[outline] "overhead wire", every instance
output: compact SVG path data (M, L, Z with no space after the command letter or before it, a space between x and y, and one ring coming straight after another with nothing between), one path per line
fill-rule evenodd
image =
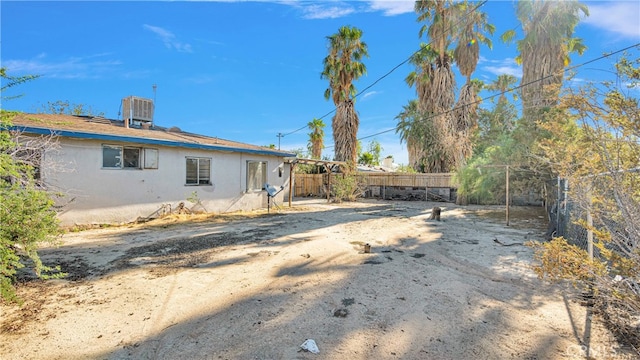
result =
M541 77L524 84L521 84L481 99L466 103L448 110L429 116L426 120L450 113L459 109L472 105L478 104L486 100L489 100L534 84L557 75L553 73ZM600 56L595 58L562 70L562 74L589 64L609 57L636 47L640 46L640 42L626 47ZM423 50L422 48L417 50L406 59L394 67L355 95L354 98L356 98L385 78L402 66L408 62L418 53ZM370 138L396 130L396 127L385 130L369 135L358 138L357 140L362 140ZM452 26L459 24L473 12L489 1L485 0L480 3L468 12L462 20ZM281 136L291 135L308 127L308 124L300 128L282 135ZM335 108L318 119L322 119L336 111ZM328 149L335 147L334 145L324 147Z
M527 83L512 87L506 90L492 95L485 98L470 102L440 113L434 114L425 119L427 120L438 116L444 115L467 106L478 104L484 101L503 95L544 80L550 77L556 76L556 74L550 74L534 80ZM572 66L562 70L563 73L567 72L614 55L628 50L632 48L640 46L640 42L624 48L598 57L577 65ZM397 128L392 128L374 134L365 136L358 139L359 140L365 139L393 131ZM331 148L331 146L325 148Z
M366 91L388 76L396 70L407 63L417 54L423 50L422 47L414 52L406 59L397 65L393 67L390 71L381 76L372 83L357 93L354 97L355 99L361 95ZM464 21L469 15L488 2L488 0L484 0L477 5L472 9L459 21L451 26L456 26ZM287 136L302 130L308 127L308 124L290 132L278 135L281 137ZM323 119L337 110L337 108L335 108L319 118L317 118L321 120ZM432 44L429 41L428 45Z

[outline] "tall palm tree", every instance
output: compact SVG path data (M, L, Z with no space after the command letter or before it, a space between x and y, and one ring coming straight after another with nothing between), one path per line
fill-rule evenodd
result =
M517 59L523 66L522 88L521 92L525 119L532 124L539 120L541 110L551 107L556 103L560 87L563 81L563 68L569 64L569 53L576 52L581 55L586 48L581 39L572 37L575 29L580 20L581 16L589 16L588 7L575 0L557 1L542 1L524 0L518 2L516 12L518 18L522 25L525 37L517 42L518 49L520 53ZM515 37L515 31L508 31L503 36L503 40L509 41Z
M455 100L454 89L455 91L455 78L451 68L453 59L449 48L453 40L453 33L457 8L454 5L452 0L418 0L415 4L414 8L418 15L418 21L430 22L429 25L423 24L419 32L419 38L426 34L430 41L431 47L435 52L435 59L434 68L431 80L431 87L429 103L426 107L433 112L442 112L450 109Z
M342 26L337 33L327 37L329 44L328 49L329 53L323 60L324 68L321 74L321 78L329 80L329 86L325 91L325 99L332 99L336 107L336 112L332 120L332 126L336 161L345 161L355 164L357 157L357 133L359 125L359 119L354 106L356 91L353 81L366 74L366 66L361 61L364 57L368 57L368 49L366 43L361 39L362 31L356 27Z
M493 35L495 30L495 26L489 23L487 14L476 9L477 5L465 1L457 4L457 13L459 20L456 27L458 33L456 34L457 38L456 47L453 54L454 59L462 75L466 77L466 84L470 84L471 76L475 70L479 59L480 43L485 44L490 50L492 47L492 41L487 35Z
M438 147L438 142L428 141L433 130L430 126L432 120L422 114L432 114L433 112L430 108L430 103L433 77L437 53L429 44L421 43L420 50L413 54L409 62L414 65L416 70L412 72L404 79L408 86L416 88L417 100L411 100L407 105L403 106L403 111L395 118L399 120L395 131L401 135L401 142L405 142L407 146L409 166L417 171L425 171L424 159L427 154L426 150L432 151ZM426 169L432 170L431 166ZM425 130L428 126L429 131Z
M416 91L418 99L418 103L416 105L416 112L418 109L427 110L423 108L428 105L431 97L432 82L435 64L435 60L437 57L437 53L430 44L420 43L420 50L413 54L410 59L409 62L415 66L416 70L409 73L409 74L405 79L405 81L409 87L416 87Z
M456 122L452 140L455 145L451 150L451 156L455 165L454 169L464 165L467 159L473 155L473 148L472 139L473 131L477 126L477 121L478 115L477 110L481 99L476 95L483 86L482 82L474 80L469 80L461 89L458 100L454 108L453 115Z
M324 147L324 131L325 123L320 119L315 118L310 122L309 121L308 126L311 131L308 135L309 135L309 142L308 146L310 150L312 159L321 159L322 150Z
M432 148L423 150L425 154L440 154L427 163L426 172L452 171L464 164L467 157L471 155L471 129L475 124L477 106L475 106L477 88L471 84L471 76L475 69L479 58L479 43L483 43L490 47L492 43L486 34L493 34L494 26L489 24L486 15L478 10L478 6L473 5L467 1L457 2L450 0L417 0L414 8L418 15L417 20L425 23L419 31L419 36L427 35L435 55L431 64L432 73L429 79L429 91L421 91L430 94L428 98L420 99L420 109L434 115L427 117L431 123L432 130L437 134L436 141L431 143ZM452 68L454 61L467 80L461 91L457 103L455 103L455 78ZM456 44L455 50L449 49ZM465 145L460 147L461 142Z
M416 66L421 69L429 69L430 73L428 77L423 76L417 85L429 88L421 91L429 96L419 96L419 108L421 112L419 118L428 123L432 142L421 138L422 149L421 154L431 159L422 158L419 162L424 172L440 172L449 167L445 160L451 142L452 122L452 116L447 112L451 110L455 100L455 77L452 70L452 55L449 49L452 40L452 29L455 22L454 16L455 8L452 0L417 0L414 9L418 15L417 20L424 23L419 32L419 37L426 35L429 40L431 53L419 59L430 63ZM434 158L434 153L439 155Z
M477 125L477 110L479 102L477 94L483 85L472 83L471 76L475 70L479 59L480 43L484 44L491 50L493 41L486 35L493 35L496 27L489 23L486 13L477 10L477 6L466 1L457 4L458 15L460 20L457 29L457 43L453 55L455 61L461 74L466 77L466 82L462 87L455 107L454 116L456 120L456 132L454 137L453 158L456 168L462 166L472 154L472 146L471 137L474 129Z

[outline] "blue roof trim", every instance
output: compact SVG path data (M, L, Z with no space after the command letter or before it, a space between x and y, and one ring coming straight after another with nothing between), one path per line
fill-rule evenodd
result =
M249 153L263 155L286 157L295 156L295 153L283 151L267 150L247 149L245 148L193 143L154 139L126 136L101 134L73 131L21 126L10 126L10 130L16 130L32 134L47 135L53 134L57 136L73 138L109 141L127 142L152 145L184 148L206 150L223 151Z

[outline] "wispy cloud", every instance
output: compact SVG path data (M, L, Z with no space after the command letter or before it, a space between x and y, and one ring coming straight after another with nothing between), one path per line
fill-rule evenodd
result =
M328 2L328 4L319 4L305 5L300 8L303 12L303 17L307 19L319 19L338 18L346 16L351 14L355 12L354 8L348 5L342 3L339 5L334 5L332 2L330 6Z
M47 54L42 53L31 59L11 59L3 60L3 66L11 70L12 73L23 74L30 74L39 75L52 78L72 79L100 78L107 74L116 72L116 68L119 68L122 62L118 60L103 59L110 54L105 53L79 57L72 57L60 60L49 60Z
M362 98L363 100L369 98L369 97L377 95L381 93L380 91L368 91L362 95Z
M392 16L412 12L414 7L414 1L408 0L380 0L358 1L314 1L292 0L273 0L273 2L294 7L298 9L302 14L303 18L310 19L331 19L344 17L356 13L377 12L381 12L386 16Z
M159 37L166 47L170 49L174 49L180 52L192 52L192 48L190 44L181 42L177 40L176 36L171 32L163 28L146 24L144 24L143 28L154 33Z
M495 75L501 75L505 74L514 76L520 78L522 77L522 71L521 67L516 64L515 59L511 58L507 58L499 60L491 60L481 57L479 63L480 69Z
M408 0L374 0L369 2L370 9L374 11L381 11L387 16L392 16L406 13L410 13L414 11L414 6L415 2Z
M636 39L640 39L640 2L634 1L618 1L600 5L589 5L590 16L583 20L584 23L590 25L608 32L614 33L626 38Z

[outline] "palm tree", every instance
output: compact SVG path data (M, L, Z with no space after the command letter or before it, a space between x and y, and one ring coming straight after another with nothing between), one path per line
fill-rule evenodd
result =
M434 127L434 114L419 110L418 108L419 104L417 100L411 100L396 117L398 121L396 128L396 133L400 134L401 142L406 142L409 158L409 166L415 170L421 172L443 172L447 171L441 166L447 163L447 155L440 145L440 139L437 132Z
M309 121L308 126L311 131L308 135L309 135L309 142L308 146L310 150L311 156L314 159L321 159L321 154L324 147L324 131L325 123L320 119L315 118L310 122Z
M405 81L409 87L415 86L418 98L418 102L416 105L416 110L420 109L425 110L423 107L428 105L431 97L432 80L434 75L435 59L437 58L437 54L429 44L421 43L420 46L420 50L413 54L410 59L409 62L415 66L416 70L411 72L405 79Z
M431 43L431 47L434 51L436 56L431 81L431 87L429 104L425 107L434 112L442 112L450 109L454 102L455 77L451 68L452 64L452 55L449 50L449 47L453 41L452 34L456 8L453 4L453 0L417 0L414 8L418 15L418 21L422 21L426 22L431 21L430 25L424 24L419 31L419 37L421 37L426 33Z
M364 57L368 57L368 51L366 43L361 40L362 31L356 27L342 26L337 33L327 37L329 41L329 53L323 60L324 68L320 78L329 79L329 86L325 91L325 99L332 99L336 107L336 112L332 120L332 126L336 161L345 161L355 164L357 157L357 133L359 125L359 119L354 106L356 91L353 81L366 74L366 66L361 61Z
M477 121L478 115L477 110L481 99L477 96L478 91L483 87L483 82L475 80L469 80L461 89L459 97L454 109L453 116L456 121L452 140L455 145L451 150L451 156L455 165L454 169L458 168L464 165L467 159L473 155L473 148L472 139L473 131L477 126Z
M420 109L434 115L426 117L431 123L432 130L436 133L435 141L430 144L431 148L425 148L423 153L430 154L431 158L427 163L426 172L452 171L464 164L467 157L471 155L471 130L475 125L477 107L476 102L477 87L472 84L471 76L475 69L479 58L479 42L491 47L491 40L484 34L493 34L494 26L488 23L487 16L467 1L454 3L450 0L417 0L414 8L418 15L417 20L425 22L418 33L421 38L426 32L435 56L430 57L432 70L428 80L429 91L422 90L417 86L420 82L415 82L420 101ZM466 81L455 104L455 79L452 69L454 60ZM428 93L429 97L421 97L420 93ZM450 47L455 44L455 50L451 51ZM424 64L418 68L427 68Z
M458 15L461 19L458 27L457 42L453 55L455 61L462 75L466 77L466 84L470 84L471 78L479 60L480 43L485 44L490 50L492 47L492 41L486 34L493 35L496 26L489 24L487 14L479 11L467 1L457 4Z
M457 36L457 43L453 55L455 61L462 75L466 77L466 82L462 87L455 107L454 116L456 120L456 132L454 138L455 144L453 158L456 168L461 167L472 154L472 146L471 137L474 129L477 125L477 111L479 100L477 96L478 91L482 88L482 84L473 83L471 76L475 70L479 59L480 43L484 44L491 50L493 41L485 34L492 35L496 28L489 23L486 13L477 11L476 7L466 1L457 4L458 14L461 18L460 24Z
M496 109L503 109L508 106L508 101L505 93L510 90L518 81L515 76L507 74L501 74L491 83L483 87L486 89L492 91L497 91L500 95L497 102ZM500 129L500 131L512 131L514 128L514 119L510 116L507 115L511 113L502 114L498 112L492 116L493 122L490 127L492 129ZM514 102L518 98L517 93L513 90L512 94Z
M432 114L433 112L430 108L431 91L435 65L437 54L429 44L421 43L419 51L412 55L410 63L414 65L416 70L412 72L404 79L408 86L416 88L417 100L411 100L407 105L403 106L403 111L395 118L399 120L395 131L401 135L401 142L405 142L407 146L409 166L417 171L424 171L424 158L427 153L427 149L431 152L440 145L435 141L428 141L428 137L433 133L433 129L429 127L430 131L425 130L427 125L431 125L432 120L422 114ZM433 170L430 166L427 170Z
M575 28L579 22L581 15L589 16L588 7L575 0L559 1L540 1L524 0L518 2L516 12L526 37L516 43L520 53L517 59L523 66L522 88L521 92L525 119L532 124L539 119L540 111L550 107L556 103L561 85L563 81L563 68L569 64L569 53L576 52L581 55L586 48L581 39L572 37ZM504 41L511 41L515 35L515 31L508 31L502 36Z
M452 41L452 31L455 21L453 1L449 0L442 1L434 0L417 0L414 9L418 15L417 20L424 23L419 32L419 38L426 34L430 41L429 52L417 59L429 62L428 64L416 64L421 69L428 69L430 73L419 80L423 81L416 83L416 90L419 90L418 85L429 88L419 91L419 107L421 113L419 117L424 122L428 122L432 142L421 138L422 149L420 153L429 157L428 161L423 157L419 162L424 172L437 172L446 171L450 164L445 163L446 155L451 145L452 117L449 113L455 101L455 77L452 70L452 55L448 49ZM420 96L420 91L428 96ZM422 131L415 131L422 134ZM434 153L439 155L434 157Z
M498 99L498 103L502 102L507 101L506 92L510 90L517 82L517 78L515 76L507 74L501 74L491 83L483 87L486 89L492 91L496 91L501 94ZM517 93L513 92L512 94L515 100L517 100Z
M407 146L408 156L408 166L412 167L415 171L418 169L420 159L422 158L422 154L423 148L420 143L420 140L418 104L418 100L410 100L407 105L403 106L403 110L395 117L398 121L396 128L396 134L400 134L400 138L401 142L405 142Z

